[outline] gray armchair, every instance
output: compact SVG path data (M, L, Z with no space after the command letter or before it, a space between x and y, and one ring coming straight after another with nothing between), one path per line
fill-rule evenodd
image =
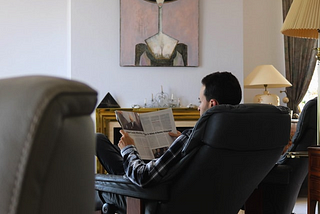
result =
M127 203L127 213L134 213L135 209L142 213L166 213L185 214L207 213L222 214L236 214L253 191L272 168L280 156L284 146L289 142L290 128L290 116L287 108L261 104L241 104L236 106L226 105L219 105L208 110L199 120L194 128L192 136L183 150L184 158L178 167L171 169L158 185L146 188L141 188L136 186L123 176L107 175L96 175L96 189L103 200L103 193L113 193L127 196L129 202L133 197L140 201L140 205L134 208L131 203Z
M74 81L45 76L27 76L0 80L0 192L0 213L17 214L68 214L72 213L83 214L93 213L94 209L94 148L95 144L94 127L91 114L96 105L97 93L87 85Z

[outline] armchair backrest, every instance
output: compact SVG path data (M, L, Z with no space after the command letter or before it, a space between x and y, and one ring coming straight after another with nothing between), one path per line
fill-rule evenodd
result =
M65 79L45 76L26 76L0 80L0 209L0 213L17 214L47 214L92 213L94 206L94 128L91 114L96 105L97 93L85 84Z
M299 118L299 120L297 126L296 131L292 139L292 144L293 144L292 148L289 149L292 151L307 151L308 146L316 145L317 131L316 133L317 127L317 97L313 99L308 101L304 107Z
M284 107L276 107L271 105L257 104L241 104L236 106L226 105L219 105L208 110L199 120L194 128L192 136L184 149L185 156L192 155L187 164L184 163L184 168L177 172L177 169L172 169L178 174L174 179L171 188L170 201L159 204L158 213L197 213L236 214L256 187L272 168L280 156L282 149L289 142L290 128L290 121L289 110Z
M273 171L278 172L277 176L269 181L268 182L264 181L263 200L263 208L265 211L277 213L291 213L294 207L304 180L306 179L308 172L308 158L287 158L287 154L283 154L281 158L278 162ZM317 98L314 98L306 103L300 115L296 131L292 139L292 144L288 150L288 152L294 152L307 151L309 146L316 146L317 136ZM287 181L284 183L281 181ZM273 175L277 173L272 173Z

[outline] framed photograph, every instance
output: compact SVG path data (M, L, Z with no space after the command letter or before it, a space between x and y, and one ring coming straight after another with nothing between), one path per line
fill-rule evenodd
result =
M177 66L181 67L186 66L198 66L199 40L199 0L120 0L120 66L157 66L170 67Z

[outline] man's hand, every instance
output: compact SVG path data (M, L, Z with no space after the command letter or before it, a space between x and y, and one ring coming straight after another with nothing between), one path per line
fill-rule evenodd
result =
M181 133L180 131L177 131L177 133L169 132L169 135L172 137L178 137L182 134Z
M128 134L128 133L123 130L120 130L120 132L122 136L119 141L118 146L121 150L122 149L127 146L130 145L135 145L134 141Z

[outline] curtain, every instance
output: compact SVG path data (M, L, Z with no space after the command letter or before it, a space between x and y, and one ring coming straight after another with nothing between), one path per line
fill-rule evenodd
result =
M287 95L289 99L289 103L286 105L295 113L300 113L300 110L298 106L307 92L313 73L315 69L316 61L316 51L313 49L317 47L317 39L307 39L299 38L284 36L285 63L286 77L288 81L293 85L287 88ZM283 14L283 19L284 21L290 7L293 0L282 0Z

